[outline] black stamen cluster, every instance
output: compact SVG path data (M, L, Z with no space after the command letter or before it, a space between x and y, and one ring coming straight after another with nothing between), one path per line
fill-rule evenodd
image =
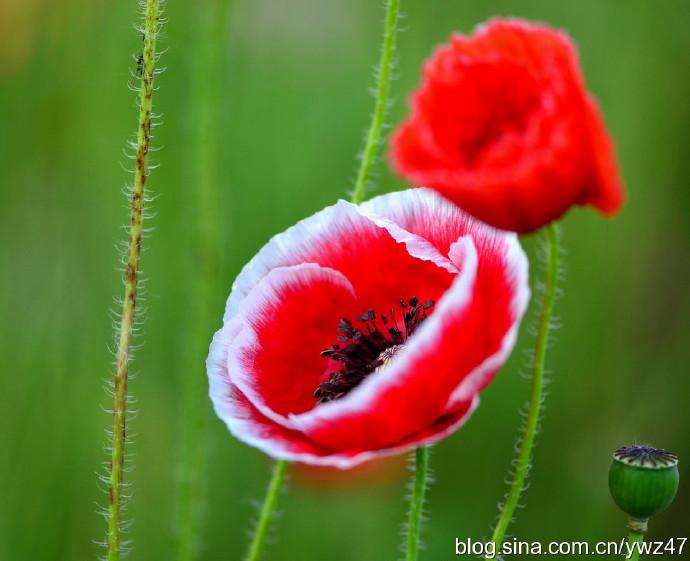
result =
M338 399L344 396L384 363L381 353L393 347L403 345L430 313L434 303L433 299L421 304L416 296L407 301L401 300L400 305L402 312L403 329L401 329L395 316L395 308L391 308L389 315L380 314L378 321L376 312L371 308L356 319L362 326L356 327L348 318L343 318L339 321L337 329L340 334L337 338L338 343L323 351L320 355L342 363L343 367L337 372L331 374L327 382L322 382L313 394L320 403Z

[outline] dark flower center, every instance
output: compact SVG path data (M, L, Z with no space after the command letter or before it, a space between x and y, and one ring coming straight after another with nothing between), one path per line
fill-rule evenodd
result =
M336 400L344 396L357 386L369 375L388 366L393 360L395 355L429 315L434 304L433 299L421 304L416 296L400 302L402 327L395 315L395 308L391 308L389 315L377 313L371 308L357 318L358 326L345 317L338 322L338 342L322 352L321 355L341 363L343 367L330 375L328 381L320 383L313 395L319 403Z

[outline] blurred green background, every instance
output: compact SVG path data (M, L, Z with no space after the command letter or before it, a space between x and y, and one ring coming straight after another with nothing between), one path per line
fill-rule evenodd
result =
M405 0L391 122L399 122L406 109L406 95L418 82L420 65L436 43L493 15L523 16L563 27L577 40L588 85L598 98L616 141L629 196L624 212L610 221L584 209L570 213L562 225L566 254L559 329L548 362L551 371L546 416L529 489L512 535L526 540L619 540L626 520L609 499L606 478L611 450L632 441L649 441L681 456L681 490L673 506L653 521L650 537L657 539L690 535L690 375L690 159L687 154L690 126L690 4L684 0L480 1ZM103 388L112 373L110 306L121 290L115 244L126 236L127 204L120 191L130 180L122 147L135 128L135 101L127 85L141 37L132 29L137 2L4 0L0 6L0 348L0 560L27 561L95 558L106 529L96 510L107 501L95 477L104 461L110 402ZM198 273L193 264L194 236L196 82L219 83L221 279L216 318L207 328L208 339L221 322L223 302L239 269L271 235L343 196L352 185L358 152L371 109L372 68L378 58L383 2L366 0L234 0L225 41L215 46L222 58L222 72L199 73L197 21L204 2L170 2L160 46L165 49L154 107L163 116L155 137L157 170L151 176L154 233L147 242L142 264L148 278L145 322L130 387L139 413L131 420L134 499L129 508L135 559L173 559L172 517L182 378L205 376L202 355L194 369L182 368L194 298L186 288ZM529 382L522 376L536 310L531 309L512 359L484 395L482 406L460 432L435 448L424 559L453 559L455 537L487 538L500 499ZM327 481L304 474L293 477L266 559L378 560L399 558L405 472L394 467L370 481L344 473ZM241 559L256 500L262 496L271 465L262 455L231 438L203 400L209 419L209 463L203 481L209 491L203 521L203 559ZM376 193L401 187L380 162ZM536 255L537 239L523 240L531 257Z

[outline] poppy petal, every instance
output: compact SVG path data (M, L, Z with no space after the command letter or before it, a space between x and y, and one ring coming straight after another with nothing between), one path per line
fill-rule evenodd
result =
M376 456L393 454L446 437L466 420L478 402L478 393L488 384L511 351L528 298L527 262L515 235L483 225L431 190L420 189L381 196L359 207L341 201L272 239L241 273L230 296L223 328L215 335L207 362L211 397L217 414L236 437L278 458L346 468ZM333 400L322 402L313 394L342 364L320 355L337 339L341 317L356 317L373 306L383 306L384 313L399 300L414 297L434 299L429 315L400 343L387 347L393 354L383 363L376 363L361 380ZM386 322L380 315L373 322Z
M533 231L559 218L575 205L592 205L604 213L613 214L621 208L624 195L612 142L596 104L586 88L574 43L567 34L547 26L516 19L493 19L477 28L471 36L453 35L448 43L436 49L424 66L421 85L411 97L410 115L392 135L390 157L395 170L412 185L433 188L479 219L499 228L524 233Z

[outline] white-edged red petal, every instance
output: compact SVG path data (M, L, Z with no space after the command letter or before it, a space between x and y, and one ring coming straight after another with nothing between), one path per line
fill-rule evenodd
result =
M237 277L226 309L225 324L214 339L208 361L211 395L217 413L238 438L276 457L320 465L348 467L372 457L399 452L419 444L432 442L452 432L466 419L478 401L478 393L488 384L511 350L528 300L527 261L514 235L482 225L430 190L419 189L381 196L358 207L342 201L306 219L271 240ZM329 370L320 353L336 340L339 317L353 318L369 308L386 312L402 298L435 299L434 311L384 369L377 370L341 399L319 404L312 393L329 376Z

